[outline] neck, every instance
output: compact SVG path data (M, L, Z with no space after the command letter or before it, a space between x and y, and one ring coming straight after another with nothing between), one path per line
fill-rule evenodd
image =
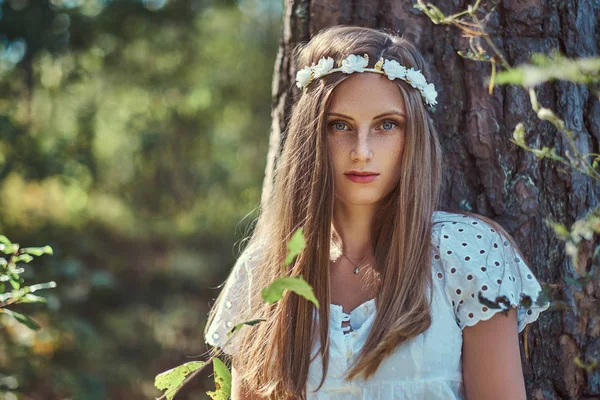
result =
M372 255L372 241L370 236L370 232L374 216L377 210L377 205L373 204L359 205L361 204L349 204L340 202L336 202L334 205L332 226L335 232L341 239L343 246L342 253L355 262L357 262Z

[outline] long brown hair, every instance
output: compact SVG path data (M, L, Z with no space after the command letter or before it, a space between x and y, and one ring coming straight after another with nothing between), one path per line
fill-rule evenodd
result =
M330 251L332 244L332 219L334 200L333 174L328 154L325 119L332 92L349 75L334 73L315 80L295 100L286 132L285 144L275 172L273 190L259 218L247 245L261 248L257 263L252 267L251 300L245 306L244 316L267 319L256 326L242 328L238 333L241 337L237 353L232 356L232 361L245 387L255 393L273 399L306 398L306 385L315 333L320 336L323 374L319 389L323 383L329 363L329 324L321 323L317 332L313 316L314 304L288 291L279 302L269 306L261 299L260 290L280 276L301 276L311 285L320 304L318 311L319 321L330 321ZM352 379L360 375L366 379L374 374L380 364L396 347L427 330L431 326L430 303L427 298L427 290L433 291L431 279L431 240L432 216L439 204L442 155L437 133L419 92L403 81L396 79L405 103L407 114L406 137L399 184L386 198L373 222L371 234L378 278L375 300L377 311L371 331L355 362L349 369L345 379ZM307 43L298 46L293 55L296 69L315 63L322 57L331 57L337 62L351 54L369 54L369 69L382 57L397 61L404 66L426 72L424 60L415 47L403 37L387 31L348 26L334 26L321 31ZM287 252L286 245L292 233L303 226L306 244L305 250L285 270L281 267ZM219 296L209 318L209 325L223 296Z

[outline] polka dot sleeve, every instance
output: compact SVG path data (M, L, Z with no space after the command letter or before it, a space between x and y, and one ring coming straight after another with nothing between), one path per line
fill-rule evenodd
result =
M241 313L241 305L249 302L249 293L251 264L256 253L247 247L238 258L232 270L223 287L220 302L215 303L216 311L215 316L207 330L204 339L207 344L221 348L223 352L229 355L235 354L237 350L236 336L227 337L227 332L231 330L235 325L246 320ZM229 338L233 339L226 343Z
M458 326L462 329L466 326L474 326L478 321L490 319L497 312L517 306L518 331L521 332L527 324L536 320L541 312L550 307L547 301L542 307L535 304L542 288L530 269L505 237L484 221L468 216L460 215L452 221L444 221L440 231L440 245L439 250L445 277L445 289L454 310ZM505 299L498 309L481 303L478 298L479 292L485 299L499 303L498 298ZM518 305L525 295L531 297L531 306Z

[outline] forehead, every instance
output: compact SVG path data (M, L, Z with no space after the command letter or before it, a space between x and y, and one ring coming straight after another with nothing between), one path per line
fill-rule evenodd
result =
M384 75L366 72L364 73L355 73L334 88L330 102L328 112L340 113L359 117L364 116L365 118L380 114L385 111L395 110L406 114L404 101L400 89L397 84L390 80Z

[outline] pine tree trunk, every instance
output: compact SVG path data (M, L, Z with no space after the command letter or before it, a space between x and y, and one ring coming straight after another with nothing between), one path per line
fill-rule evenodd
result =
M522 87L497 85L490 96L487 81L491 71L490 64L461 58L456 51L469 49L469 42L457 27L435 24L408 0L287 0L282 37L273 80L273 121L263 194L263 203L270 193L273 171L285 139L284 134L295 77L290 55L294 47L324 27L342 24L394 29L415 43L431 67L428 72L439 93L437 110L433 115L444 150L444 177L443 207L459 208L493 218L512 234L540 282L557 284L572 309L547 311L520 336L527 392L530 399L600 399L600 380L597 372L588 372L575 366L573 359L577 355L586 363L600 356L600 327L589 312L575 311L574 302L596 302L595 284L581 289L565 283L564 277L573 275L574 270L564 251L564 242L556 238L545 218L569 225L599 203L600 187L587 177L551 160L540 160L509 141L516 124L521 121L526 125L526 142L532 147L556 147L558 154L563 155L568 143L548 122L540 122L532 110L528 94ZM506 1L482 2L481 18L493 42L512 67L527 62L534 52L548 53L555 48L570 58L597 56L600 43L600 3L596 1ZM575 134L580 154L600 151L600 102L582 85L563 82L550 82L536 88L540 105L555 111ZM464 10L472 3L435 1L446 15ZM582 256L583 265L591 266L591 250Z

